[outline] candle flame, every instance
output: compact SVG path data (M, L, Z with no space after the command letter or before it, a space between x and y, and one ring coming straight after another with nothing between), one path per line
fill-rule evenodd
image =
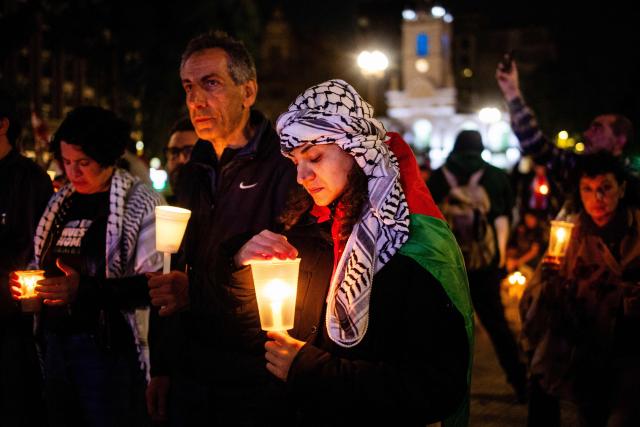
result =
M526 277L519 271L515 271L515 272L510 275L509 275L508 279L507 279L510 285L516 285L524 286L526 282Z
M39 270L33 270L29 271L17 271L16 273L18 276L18 280L21 286L21 299L32 298L36 296L35 288L38 281L44 279L43 271Z
M275 302L280 302L282 301L292 294L292 290L290 286L287 285L287 283L280 279L274 279L269 282L266 286L264 291L265 295L270 301Z

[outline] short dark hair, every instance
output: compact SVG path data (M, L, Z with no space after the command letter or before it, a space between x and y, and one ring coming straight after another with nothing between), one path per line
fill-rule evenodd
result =
M586 155L579 157L576 170L577 172L577 179L579 180L584 176L592 178L601 175L612 173L615 177L619 184L627 181L628 175L621 159L606 151L602 151L597 153Z
M613 155L609 152L602 151L597 153L581 156L577 164L575 176L576 180L575 191L574 197L580 207L583 207L580 195L580 181L582 177L587 177L592 178L600 175L613 174L618 184L621 185L626 183L627 189L622 201L628 205L638 206L638 195L640 188L640 181L636 178L626 169L622 159Z
M244 83L250 80L257 80L257 75L254 60L242 42L233 38L223 31L211 31L198 35L189 41L181 57L181 68L192 55L203 50L217 48L222 49L227 54L228 60L228 71L231 78L236 85Z
M6 118L9 122L9 128L7 132L7 137L11 146L15 147L16 142L22 131L22 125L18 117L17 106L15 100L7 91L0 89L0 119Z
M186 117L182 117L175 122L171 128L169 132L169 137L175 133L177 132L186 131L195 131L195 129L189 117L185 116Z
M61 142L81 147L84 153L104 167L109 166L114 166L119 158L123 155L126 146L130 140L130 127L127 122L119 118L112 111L94 106L80 106L69 112L53 136L50 148L56 159L61 162Z

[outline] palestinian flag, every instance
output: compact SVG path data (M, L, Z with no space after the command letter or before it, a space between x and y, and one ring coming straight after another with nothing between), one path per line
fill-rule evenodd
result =
M386 135L391 138L386 142L397 158L400 166L400 180L408 204L410 215L410 229L409 240L399 249L400 253L413 259L432 274L440 283L456 308L463 316L469 344L469 363L467 375L468 386L470 386L474 341L474 326L473 311L464 261L458 245L447 223L432 197L426 185L420 176L420 172L414 155L410 147L397 133L390 132ZM469 391L467 391L467 397L458 410L444 421L444 426L467 426L469 419Z

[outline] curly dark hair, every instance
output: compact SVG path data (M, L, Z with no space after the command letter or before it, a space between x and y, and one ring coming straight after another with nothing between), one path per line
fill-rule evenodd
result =
M198 35L189 41L181 57L181 68L192 55L203 50L217 48L222 49L227 54L228 60L228 72L231 78L236 85L242 84L250 80L257 80L257 74L254 60L242 42L233 38L223 31L211 31Z
M56 159L62 163L60 146L62 142L80 147L84 153L103 167L114 166L119 158L123 155L126 146L130 140L130 127L127 122L119 118L111 111L95 106L80 106L69 112L53 136L50 148Z
M348 240L355 224L359 221L364 207L368 201L369 196L368 191L368 179L363 170L354 162L352 167L348 174L347 180L348 184L342 195L329 206L333 215L341 218L341 225L338 238L342 242ZM284 226L285 230L291 229L300 219L305 214L314 206L313 199L300 185L290 193L285 209L280 217L280 221Z

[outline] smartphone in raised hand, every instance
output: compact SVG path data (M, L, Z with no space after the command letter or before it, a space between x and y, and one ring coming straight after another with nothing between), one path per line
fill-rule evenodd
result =
M500 62L502 72L509 73L511 70L514 58L514 51L512 50L507 53L504 54L502 59Z

